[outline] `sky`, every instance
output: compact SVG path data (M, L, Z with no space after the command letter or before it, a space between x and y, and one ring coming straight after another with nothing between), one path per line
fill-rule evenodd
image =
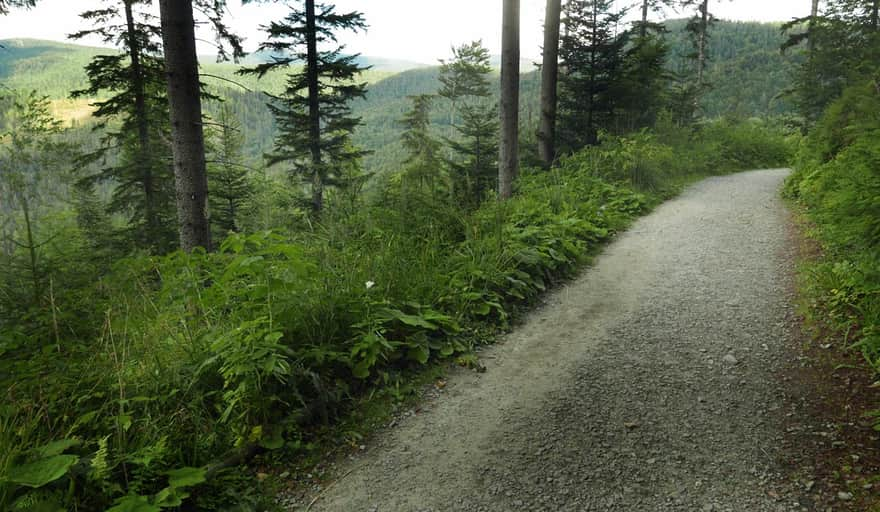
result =
M352 53L357 52L367 56L393 58L425 63L433 63L448 56L450 45L481 39L493 54L500 54L501 0L333 0L339 12L358 10L363 12L370 27L366 33L342 36L341 40ZM87 28L77 16L79 12L101 5L101 0L41 0L32 11L18 11L0 19L0 39L29 38L65 41L68 33ZM786 21L809 12L808 0L710 0L710 9L719 19L758 21ZM269 4L241 6L239 0L229 0L231 25L246 38L246 47L252 51L262 38L259 26L270 20L283 17L287 9L281 4ZM532 58L540 55L545 0L521 0L522 17L521 36L523 57ZM212 53L210 46L204 45L199 52ZM100 45L99 41L91 40L80 43ZM633 0L619 0L618 5L625 5ZM686 14L667 13L671 17L682 17Z

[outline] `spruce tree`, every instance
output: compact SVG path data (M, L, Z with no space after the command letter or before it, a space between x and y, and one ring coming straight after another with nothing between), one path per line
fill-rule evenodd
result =
M168 99L170 111L171 131L171 143L174 167L179 239L181 248L188 253L199 247L205 250L211 250L210 228L207 213L207 196L208 190L204 135L202 118L201 95L195 32L195 10L206 17L209 25L214 29L218 60L224 60L230 57L226 50L228 44L231 48L231 57L237 61L243 54L241 38L230 32L223 22L227 0L159 0Z
M100 120L95 130L105 130L100 149L85 156L81 164L97 164L102 167L97 174L82 178L88 181L111 181L115 185L113 198L109 206L112 213L124 213L128 218L129 238L136 246L160 253L168 252L176 246L173 173L170 148L166 142L170 136L168 121L168 105L165 89L165 70L158 41L161 36L160 29L147 14L137 13L136 7L149 5L151 0L106 0L103 8L84 12L80 17L96 26L69 36L74 39L99 35L104 42L121 48L121 53L96 56L86 68L89 85L86 89L72 92L73 97L100 97L110 93L110 97L93 103L96 118Z
M567 31L562 40L560 53L565 71L561 79L561 88L559 137L562 145L568 151L575 150L585 145L597 145L599 130L612 127L618 92L624 75L624 52L627 42L625 35L617 34L616 30L624 16L624 11L613 11L611 0L570 0L566 5L564 14Z
M695 68L695 87L700 94L707 86L705 79L705 73L708 62L710 58L709 51L710 30L715 21L715 17L709 12L709 0L684 0L683 5L687 7L696 7L696 13L688 22L686 29L694 48L694 52L691 56L694 62Z
M222 240L228 233L240 231L240 219L242 207L254 191L248 176L248 169L243 162L242 150L244 141L240 123L229 105L224 103L220 108L215 127L209 133L209 148L208 165L210 217L214 240Z
M437 95L446 99L450 102L450 117L449 126L455 129L457 108L464 102L479 98L484 98L490 95L488 74L492 71L488 49L483 46L482 41L478 40L452 48L453 57L449 60L440 60L441 65L439 79L441 87Z
M0 0L0 15L5 15L9 13L11 9L16 8L31 8L35 6L37 0Z
M23 305L39 306L43 298L46 284L45 270L41 255L41 249L60 233L49 234L41 232L39 219L43 204L48 201L46 182L50 175L63 174L73 152L72 148L58 139L62 129L61 123L51 115L49 98L33 92L14 103L8 129L0 138L6 142L0 155L0 194L14 218L0 220L13 226L8 241L16 251L11 254L11 265L3 270L21 277L19 286L9 290L6 294L20 296ZM7 282L16 282L15 276L8 274L3 276ZM18 249L25 253L20 257L15 253Z
M451 134L444 139L451 152L446 159L455 199L469 206L477 205L488 187L497 183L498 134L498 107L490 104L489 75L492 71L488 49L479 40L453 48L453 60L442 61L440 76L441 88L437 94L449 101L453 110L450 118ZM455 113L460 113L461 120L457 123Z
M418 190L434 195L437 186L443 179L442 173L443 163L440 153L442 147L440 141L433 137L430 130L430 116L433 97L428 95L409 96L412 103L412 108L400 121L404 131L401 137L402 144L409 154L404 161L404 183L415 185Z
M613 130L619 134L653 126L658 114L666 105L666 96L671 76L666 68L668 53L668 48L664 40L662 26L657 25L644 36L639 35L631 39L632 43L627 46L624 52L622 67L619 80L612 88L612 92L616 99L616 109ZM642 27L638 26L636 32L640 34Z
M825 5L824 12L808 18L798 18L782 27L790 31L807 22L808 31L791 34L782 48L788 51L797 51L803 41L807 40L806 57L794 77L794 94L799 110L805 121L805 128L809 127L819 119L828 105L840 96L847 87L872 75L877 76L879 66L876 56L880 54L880 0L829 0Z
M498 177L497 173L498 165L497 159L499 153L498 134L499 126L497 105L467 105L461 110L462 118L461 126L455 127L459 138L447 142L459 158L448 163L452 176L455 189L454 197L468 207L477 207L488 191L496 188Z
M349 105L352 100L366 97L366 83L356 83L357 76L367 69L357 63L358 55L344 55L344 46L338 45L335 33L340 30L361 31L367 29L363 16L360 12L336 13L335 6L308 0L303 0L298 7L292 4L287 17L264 27L269 39L260 45L260 50L271 52L271 61L243 71L261 77L272 70L289 68L292 64L303 64L302 68L288 75L285 90L279 95L270 95L269 108L278 123L278 132L273 151L267 156L269 165L284 163L290 166L290 175L301 180L311 188L311 210L317 215L323 210L325 186L334 186L343 168L359 161L365 152L351 146L351 136L361 119L353 116Z

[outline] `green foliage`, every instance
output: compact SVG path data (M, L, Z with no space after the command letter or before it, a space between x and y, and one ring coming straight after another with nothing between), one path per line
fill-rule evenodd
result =
M206 145L208 149L207 161L208 171L210 220L213 229L212 240L221 241L230 232L240 232L242 209L254 191L243 154L244 137L241 124L230 106L224 103L220 108L216 121L219 126L212 126L206 130Z
M165 67L158 41L161 37L160 29L151 16L136 10L142 2L135 0L107 0L102 8L83 12L80 17L95 26L71 35L73 39L96 37L119 46L121 52L95 56L85 68L89 86L71 92L71 98L100 98L92 101L93 115L99 122L92 128L100 135L101 147L80 157L79 180L82 188L100 182L113 184L113 198L107 206L108 213L125 215L128 219L125 237L140 248L163 254L173 249L177 242L173 176L171 161L169 116L165 85Z
M450 116L449 123L450 127L456 127L456 107L465 102L487 97L490 93L488 76L492 71L488 49L483 46L482 41L473 41L473 42L452 48L453 58L449 60L441 60L438 79L441 85L437 95L448 100L450 104Z
M405 129L402 135L402 143L409 154L404 163L402 179L406 182L402 185L408 188L414 188L416 193L425 193L433 196L438 189L442 190L445 181L440 153L442 144L431 134L430 125L430 117L432 102L432 97L428 95L411 96L412 104L412 110L406 113L400 122Z
M864 77L877 72L876 56L880 50L880 21L878 17L877 4L872 0L830 0L823 7L822 12L815 20L809 17L797 19L783 26L791 34L783 47L802 58L803 63L794 74L794 90L797 106L808 127L822 117L827 107L839 97L848 87L862 83Z
M569 152L598 142L599 131L612 126L619 87L623 81L624 53L628 37L626 33L618 35L617 30L625 11L615 10L610 0L573 0L566 3L563 14L566 31L560 42L560 56L563 72L560 77L559 131L560 147Z
M343 47L323 48L337 41L333 31L361 31L366 29L364 18L360 12L337 13L333 5L304 0L301 7L290 6L290 11L286 17L265 27L268 40L260 45L260 51L273 53L271 60L239 72L261 77L274 70L289 68L294 62L304 63L303 67L288 74L285 90L279 95L268 94L272 101L267 106L279 125L273 151L268 156L267 163L271 165L283 163L289 166L292 177L296 177L311 188L311 208L316 212L323 210L323 189L325 185L333 187L345 167L358 162L365 153L351 145L351 134L360 123L360 119L351 115L350 102L366 96L366 84L353 82L364 70L357 61L358 55L342 55Z
M457 139L450 139L446 142L456 155L447 163L452 176L454 195L473 207L479 205L486 195L497 188L498 132L499 123L497 106L473 105L464 105L461 110L461 125L456 127Z
M880 259L877 252L880 247L880 127L880 93L873 78L862 83L848 87L837 100L830 104L799 151L797 168L786 184L785 194L800 203L816 227L815 232L824 249L822 257L805 268L803 283L809 316L822 327L841 334L847 346L860 351L876 374L880 376Z
M116 262L99 280L70 280L56 262L51 265L61 287L54 303L42 303L28 315L16 317L2 333L0 375L15 375L12 407L22 412L36 408L55 422L32 422L29 437L18 442L23 452L55 439L82 438L75 452L90 463L80 471L77 464L46 488L52 491L65 479L75 482L71 492L57 495L61 504L83 508L152 509L175 506L194 490L168 481L169 470L204 467L233 448L253 444L276 448L296 445L312 429L343 414L359 395L394 383L400 373L445 358L473 364L471 353L480 333L500 328L550 286L572 275L592 250L695 173L729 171L743 159L713 160L723 142L750 136L769 139L769 127L710 125L695 133L668 126L656 136L646 133L623 138L605 137L602 144L571 156L552 172L526 171L515 199L504 203L488 201L474 211L443 197L432 201L386 201L381 196L344 215L328 217L317 229L231 234L216 253L175 253L161 258L137 255ZM43 348L64 353L64 358L47 358ZM45 373L62 376L46 389ZM55 262L55 246L46 248L47 261ZM75 237L71 242L87 252L87 242ZM30 397L45 397L34 405Z

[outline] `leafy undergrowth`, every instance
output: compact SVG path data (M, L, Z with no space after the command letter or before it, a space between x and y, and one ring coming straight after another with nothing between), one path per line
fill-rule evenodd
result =
M880 91L871 83L849 87L840 98L830 106L798 153L796 171L787 181L785 195L799 205L813 226L809 233L821 247L820 256L804 266L800 292L805 303L804 312L807 321L816 336L862 355L870 378L876 384L859 392L876 394L880 376L880 115ZM880 411L867 411L866 418L872 422L880 433Z
M794 352L800 355L789 360L789 367L780 384L791 398L792 412L788 416L784 439L786 457L784 462L792 471L792 479L805 489L804 496L815 509L831 508L850 511L880 511L880 495L875 491L880 482L880 434L874 428L874 418L865 412L880 408L880 394L872 391L874 373L859 352L847 348L846 334L829 321L834 315L820 308L821 296L813 282L815 267L825 256L815 236L816 227L795 204L795 213L791 233L798 271L795 286L798 302Z
M718 123L694 132L663 125L657 132L610 139L566 159L553 171L527 170L519 180L517 197L504 203L489 199L473 212L440 194L391 186L371 205L337 213L313 229L233 235L215 253L175 254L160 258L144 256L117 261L112 272L53 293L50 311L25 311L0 332L0 378L6 394L0 413L0 508L18 510L228 510L259 510L271 507L256 484L234 466L255 452L269 452L269 459L313 457L329 430L356 443L369 417L381 419L391 403L401 400L438 360L475 365L474 348L509 326L513 316L533 304L546 289L572 276L605 241L689 181L704 175L785 164L789 143L775 131L758 123Z

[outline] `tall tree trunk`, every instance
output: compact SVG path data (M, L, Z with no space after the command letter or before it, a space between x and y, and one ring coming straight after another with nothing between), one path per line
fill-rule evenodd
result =
M598 132L594 127L595 123L596 93L596 84L598 79L596 70L598 69L597 56L598 49L595 46L596 42L600 40L598 21L598 3L592 2L592 35L593 47L590 51L590 69L589 74L590 78L587 92L588 96L588 103L586 124L587 140L588 145L597 145L598 141Z
M207 179L199 78L195 39L192 0L160 0L160 7L170 113L177 207L181 248L188 253L197 247L210 249L210 233L207 215Z
M500 110L499 175L499 195L501 199L511 198L513 182L519 171L518 144L518 133L520 54L520 0L503 0L502 47L501 89Z
M137 37L132 8L133 0L125 0L124 5L127 28L127 35L129 54L132 76L132 84L135 110L134 114L138 137L138 163L144 198L144 210L146 230L145 239L150 243L156 243L159 229L158 213L155 206L155 192L153 182L149 130L149 119L147 114L145 76L141 56L140 42Z
M810 20L808 26L808 54L811 59L814 52L815 43L814 38L814 31L818 15L819 0L811 0L811 15Z
M309 120L309 143L312 160L312 206L314 214L319 214L323 208L323 187L322 158L320 144L321 133L320 126L319 85L315 4L314 0L306 0L307 69Z
M542 71L541 102L541 123L539 141L539 157L546 168L550 167L555 159L556 120L558 97L558 79L559 71L558 65L561 12L561 0L547 0L544 31L544 41Z
M649 0L642 0L641 19L641 23L639 33L641 39L644 40L647 34L647 27L649 7Z
M706 55L708 31L708 0L703 0L699 8L701 18L698 39L698 79L697 86L702 87L704 83L704 73L707 57Z
M880 27L880 0L873 0L872 6L871 17L871 26L872 30L876 32Z

